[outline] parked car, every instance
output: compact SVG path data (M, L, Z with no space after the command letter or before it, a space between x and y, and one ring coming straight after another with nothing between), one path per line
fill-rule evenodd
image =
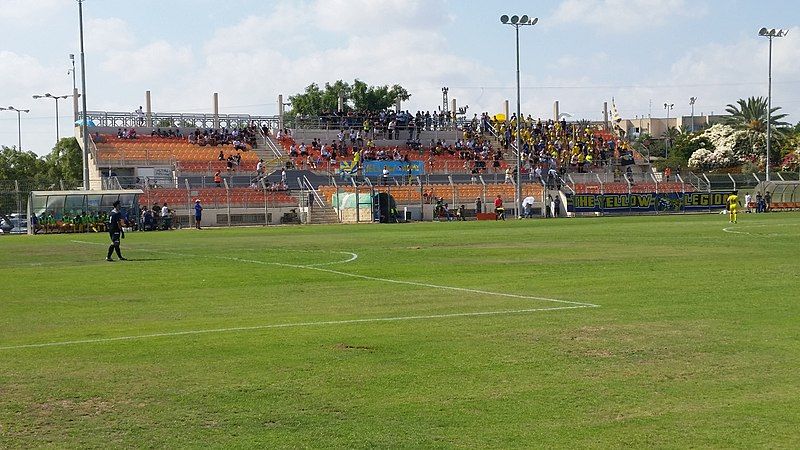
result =
M10 216L4 216L0 217L0 233L5 234L22 234L27 233L27 218L23 215L13 214Z

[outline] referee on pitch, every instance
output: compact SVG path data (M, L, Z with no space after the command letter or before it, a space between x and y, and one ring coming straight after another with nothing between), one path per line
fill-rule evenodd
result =
M109 215L109 219L108 230L112 244L109 246L106 261L110 262L114 261L111 257L113 252L115 251L120 261L124 261L128 260L121 255L120 246L120 239L124 237L123 223L120 208L120 203L118 200L113 203L113 208Z

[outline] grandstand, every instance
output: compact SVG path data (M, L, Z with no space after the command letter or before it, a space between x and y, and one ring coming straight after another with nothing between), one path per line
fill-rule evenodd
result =
M226 214L259 214L254 223L279 223L281 217L299 212L308 222L337 221L330 202L334 193L387 193L415 220L430 220L437 197L455 207L464 204L473 215L476 198L486 204L500 194L509 212L516 215L515 193L517 149L513 146L517 117L502 119L486 115L469 121L433 123L408 114L405 124L417 120L417 127L400 128L393 133L375 116L355 116L306 119L284 128L281 118L238 115L220 121L205 114L188 115L154 114L145 125L156 123L173 127L144 127L124 113L92 112L91 116L99 125L93 129L90 145L93 167L106 188L142 188L141 202L174 204L179 214L189 217L194 198L199 198L209 208ZM567 205L569 195L682 194L708 190L711 185L699 177L675 175L670 181L652 169L642 156L627 147L627 143L600 126L536 120L523 118L521 179L523 198L533 197L536 210L543 209L548 198L561 197L561 205ZM239 131L252 133L247 145L220 138L220 133L228 138ZM380 170L384 165L393 167L390 176L384 177ZM138 132L134 139L126 134L134 128ZM319 208L309 208L311 196ZM236 164L228 161L237 155L241 158Z

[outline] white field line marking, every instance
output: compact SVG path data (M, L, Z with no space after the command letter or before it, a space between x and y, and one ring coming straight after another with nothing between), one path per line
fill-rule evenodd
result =
M348 263L353 261L357 259L358 255L355 253L350 252L338 251L337 253L343 254L352 256L346 260L330 262L327 263L309 264L304 267L312 267L330 265Z
M368 323L373 322L390 322L416 320L430 320L448 318L479 316L506 315L585 308L591 307L581 305L577 306L559 306L544 308L455 313L424 315L353 319L330 321L304 322L235 327L169 332L102 338L17 345L0 347L0 351L4 350L64 346L81 344L136 340L152 338L232 332L285 328L291 328Z
M754 233L743 231L736 231L733 226L730 226L722 229L725 233L738 234L763 237L769 237L790 236L786 234L770 233L765 234L763 233ZM760 224L756 225L746 225L740 226L735 228L744 228L765 227L769 225L767 224ZM769 224L771 226L786 226L790 224Z
M431 320L447 318L482 316L505 315L599 307L600 305L533 296L503 293L448 286L389 279L349 273L307 265L299 265L259 261L228 257L217 256L214 258L241 262L313 270L368 280L399 284L404 284L446 290L450 290L495 296L563 303L571 306L557 306L546 308L536 308L441 314L352 319L329 321L305 322L222 328L168 332L103 338L16 345L0 347L0 351L5 350L48 347L145 339L152 338L244 331L284 328L289 328L366 323L373 322L388 322L412 320ZM133 249L139 251L176 256L193 257L193 255L162 251L143 249ZM359 255L349 252L338 252L352 255L349 260L324 264L332 264L344 262L350 262L356 259ZM106 245L102 243L72 240L75 243L95 245Z
M233 257L217 256L212 256L213 258L246 263L304 269L330 273L343 276L387 283L410 285L435 289L448 290L493 296L530 300L537 300L558 303L588 307L598 307L599 305L588 303L563 300L537 296L532 296L479 290L452 286L438 285L411 281L397 280L350 273L319 267L312 265L301 265L253 260ZM133 249L135 250L168 255L188 257L193 257L193 255L153 250L141 249ZM74 240L71 242L87 244L98 244L90 242ZM357 255L353 253L354 257L347 261L348 262L356 259Z

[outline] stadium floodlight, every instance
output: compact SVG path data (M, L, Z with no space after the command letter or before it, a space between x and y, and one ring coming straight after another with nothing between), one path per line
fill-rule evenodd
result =
M4 111L4 110L17 112L18 116L18 149L21 153L22 150L21 139L21 113L28 113L31 111L27 109L18 109L13 106L9 106L7 107L0 107L0 111Z
M83 15L82 4L84 0L77 0L78 6L79 26L80 48L81 78L82 90L81 94L82 102L82 129L81 127L83 146L82 156L83 174L83 190L89 190L89 167L88 169L89 147L87 108L86 85L86 76L85 55L84 38Z
M520 53L519 48L519 27L538 23L538 18L530 19L528 15L523 15L521 18L515 14L509 19L508 15L502 15L500 19L501 23L515 27L516 59L516 85L517 107L516 117L517 117L516 125L517 129L516 136L516 166L515 207L518 218L522 218L522 209L521 166L522 166L520 133L521 127L521 107L520 68L519 57Z
M768 38L769 42L768 71L768 91L767 126L766 149L766 154L765 175L766 181L770 181L770 163L771 141L771 131L772 127L771 114L771 77L772 47L772 40L776 37L784 37L788 34L788 30L780 29L767 29L766 27L762 27L759 31L759 35Z
M73 96L71 95L67 95L55 96L50 93L46 93L42 95L33 95L33 99L52 98L55 102L55 111L56 133L56 144L60 140L59 127L59 114L58 101L62 99L68 98Z
M675 107L674 103L664 103L664 108L666 111L666 122L665 127L666 125L665 144L665 158L668 158L668 153L670 149L670 128L669 123L670 117L669 112Z

